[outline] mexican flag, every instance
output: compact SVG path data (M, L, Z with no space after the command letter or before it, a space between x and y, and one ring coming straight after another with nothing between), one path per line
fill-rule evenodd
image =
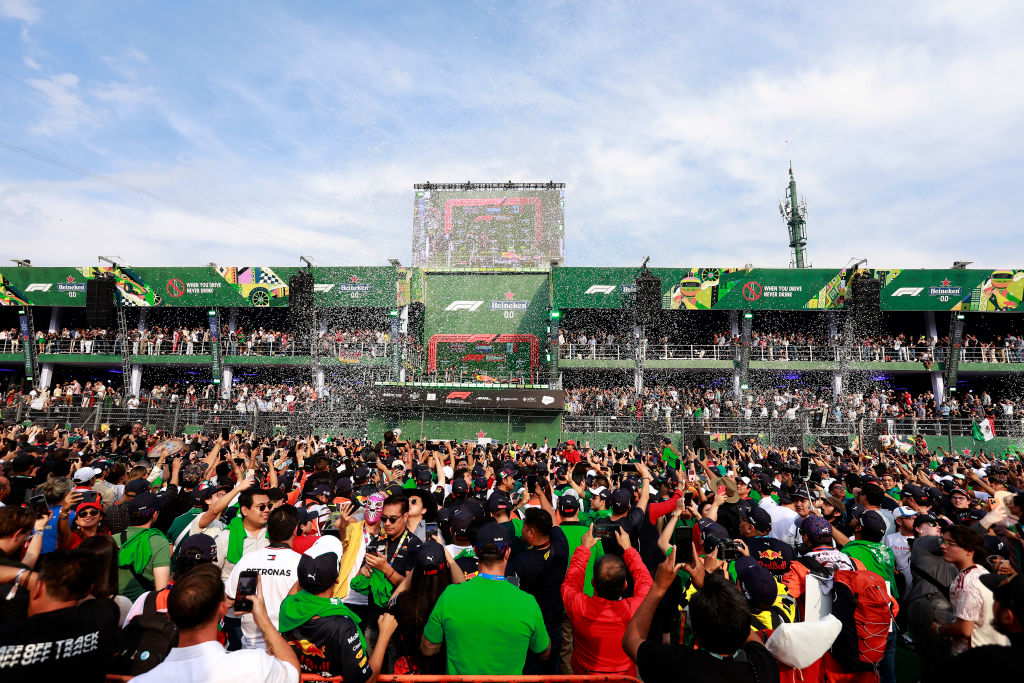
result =
M994 426L994 418L988 417L979 421L975 421L973 425L973 439L979 441L987 441L993 439L995 435Z

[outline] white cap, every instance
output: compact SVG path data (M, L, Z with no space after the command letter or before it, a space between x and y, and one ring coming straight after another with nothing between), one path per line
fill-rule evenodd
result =
M915 516L919 513L912 508L908 506L901 506L893 510L893 515L894 519L899 519L905 517L911 517Z
M609 490L605 487L603 486L599 486L594 488L589 489L592 494L595 495L599 495L603 492Z
M444 475L447 480L451 480L454 474L453 470L451 466L445 465L442 469Z
M403 461L400 459L395 459L391 464L391 469L395 469L400 467L404 469L405 466Z
M396 428L393 430L393 434L397 437L401 436L402 432L401 428Z
M76 482L84 483L94 478L103 472L102 470L90 467L83 467L76 471L73 476L73 480Z

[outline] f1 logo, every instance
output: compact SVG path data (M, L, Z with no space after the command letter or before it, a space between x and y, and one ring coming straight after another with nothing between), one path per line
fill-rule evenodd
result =
M26 287L26 292L47 292L53 287L52 283L31 283Z
M615 291L616 287L612 285L604 285L594 284L589 287L584 294L605 294L605 295L613 293Z
M901 287L896 290L891 296L893 297L908 296L917 296L923 291L924 287Z
M451 391L446 397L446 399L465 399L471 397L471 392L465 391Z
M458 300L450 303L445 310L449 312L460 311L467 311L474 312L478 310L484 301L478 301Z

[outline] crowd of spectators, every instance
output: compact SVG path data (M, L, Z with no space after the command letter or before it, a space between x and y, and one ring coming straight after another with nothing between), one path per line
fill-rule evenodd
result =
M933 362L945 360L949 345L949 337L903 334L885 334L869 336L857 335L851 349L856 360L880 362L921 362L929 370ZM751 334L751 359L761 361L803 361L828 359L830 353L836 360L843 347L843 338L841 334L830 337L801 332L780 332L753 330ZM631 357L640 342L632 333L601 330L560 330L559 345L563 347L562 357L581 358ZM667 334L645 338L648 358L676 358L681 357L731 359L738 356L741 340L739 336L728 331L714 332L701 343L684 342ZM959 357L962 362L1007 363L1024 362L1024 338L1011 334L982 339L973 334L964 334Z
M751 389L739 398L726 386L698 387L678 387L670 385L647 386L639 396L632 387L574 387L566 390L566 412L573 416L632 416L647 419L685 418L690 420L741 419L795 420L804 416L819 420L824 413L835 422L870 420L916 420L981 419L987 417L1014 419L1016 401L1008 397L993 399L987 390L969 390L961 397L953 396L941 405L930 390L915 395L906 390L875 388L864 391L846 392L835 398L830 389L774 388L765 390Z
M133 328L128 331L128 348L132 355L205 355L211 352L209 327L199 326L153 326L140 330ZM309 355L309 343L301 343L289 332L265 327L249 328L239 326L232 330L224 324L221 335L222 352L226 355L254 356ZM120 331L95 328L65 328L58 332L37 331L35 340L39 353L86 354L121 354L124 349ZM321 353L331 355L363 350L372 355L383 355L391 341L390 333L380 329L356 328L339 328L328 330L320 334L317 341ZM0 331L0 353L6 343L11 353L20 348L16 330Z
M409 442L395 429L378 442L323 436L263 438L237 434L152 435L139 423L113 432L4 426L0 448L0 637L0 669L9 680L70 679L100 682L108 672L150 681L298 681L301 674L367 683L384 674L636 676L648 683L680 680L894 682L897 656L925 682L1012 673L1024 653L1024 549L1019 525L1024 509L1022 453L929 451L923 439L910 447L781 449L738 439L718 450L679 449L667 439L654 449L580 448L575 444Z

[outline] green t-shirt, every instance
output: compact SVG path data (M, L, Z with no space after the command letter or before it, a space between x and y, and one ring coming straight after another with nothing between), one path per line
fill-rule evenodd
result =
M895 579L895 557L893 551L882 543L862 540L854 540L842 547L841 552L862 562L867 570L874 572L883 578L888 584L893 597L899 597Z
M478 576L466 582L448 586L441 595L430 615L424 630L424 638L433 643L447 643L447 675L521 675L528 650L539 653L551 646L540 609L534 597L503 580L493 580Z
M118 576L119 594L123 595L133 601L154 587L154 580L153 567L170 567L170 547L167 539L161 534L153 534L149 540L151 555L146 567L140 574L145 582L140 582L128 567L118 566ZM145 529L141 527L127 527L126 540L130 539ZM120 544L121 538L119 534L114 537Z
M563 522L560 527L568 540L569 548L569 556L571 559L577 548L581 545L582 537L587 531L589 527L589 523L585 524L582 522ZM584 582L584 593L589 596L593 596L593 588L592 583L593 571L596 560L604 554L602 543L597 543L592 549L589 561L585 569Z
M667 447L663 447L661 455L661 459L669 469L675 470L678 468L679 458L678 454L669 448Z

